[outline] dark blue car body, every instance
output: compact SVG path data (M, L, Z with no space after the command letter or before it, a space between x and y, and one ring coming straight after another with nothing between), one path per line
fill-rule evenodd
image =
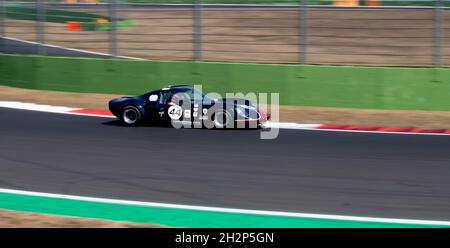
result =
M175 122L196 124L209 122L208 127L212 127L212 123L216 128L233 127L258 127L264 124L268 119L268 115L255 107L249 100L243 99L210 99L192 86L182 85L178 86L172 86L152 91L136 97L129 97L125 96L109 101L109 109L117 118L121 120L127 125L134 126L143 124L160 125L169 125ZM181 99L176 103L172 102L175 97L182 93L190 97ZM175 113L176 109L179 112Z

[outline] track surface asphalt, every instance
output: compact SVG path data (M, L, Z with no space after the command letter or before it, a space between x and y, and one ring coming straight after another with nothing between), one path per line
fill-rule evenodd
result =
M0 53L26 54L39 54L39 45L37 44L27 42L23 41L4 38L0 37ZM46 50L46 54L52 56L69 56L80 57L103 58L111 58L111 56L98 54L87 51L83 52L84 51L76 51L63 48L55 47L44 45Z
M274 140L259 140L259 130L208 130L147 127L130 128L121 126L115 119L46 113L0 108L0 187L54 193L133 200L224 207L378 217L384 217L450 220L450 139L446 136L404 135L291 130L280 130L280 136Z

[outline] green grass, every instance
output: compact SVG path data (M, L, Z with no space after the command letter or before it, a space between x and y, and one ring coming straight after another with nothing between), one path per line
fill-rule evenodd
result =
M81 23L84 31L95 31L110 30L111 26L109 23L96 23L94 19L100 18L110 20L109 17L101 15L96 14L77 11L70 11L55 9L46 9L45 22L62 23L72 21ZM34 7L21 5L13 6L15 5L10 5L5 7L6 17L12 19L23 20L27 20L38 21L38 16L37 9ZM134 26L134 20L118 19L117 28L128 28Z
M60 10L52 9L46 9L46 17L45 21L50 22L63 23L68 21L87 22L93 22L96 18L100 18L109 19L107 17L100 15L88 13L71 11ZM5 9L6 17L11 19L28 20L37 20L37 12L36 8L29 7L25 7L7 6Z
M46 90L134 95L171 84L202 84L204 92L217 92L223 95L228 92L241 92L245 94L251 92L279 93L281 105L379 109L425 110L450 111L450 86L448 78L450 78L450 68L424 68L333 66L231 63L176 61L144 61L46 57L34 56L0 55L0 85Z

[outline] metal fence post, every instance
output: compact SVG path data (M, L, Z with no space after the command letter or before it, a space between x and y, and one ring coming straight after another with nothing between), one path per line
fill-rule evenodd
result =
M5 24L4 20L6 16L5 16L6 14L4 6L4 0L0 0L0 38L0 51L2 51L4 46L3 42L3 38L5 35Z
M194 61L201 60L202 58L202 15L201 10L202 12L201 0L194 0L193 13L193 43L194 48L193 53L193 59Z
M434 0L433 17L433 22L432 53L432 60L433 66L441 66L442 64L442 23L443 19L442 12L442 0Z
M298 28L299 36L299 63L304 64L308 63L307 62L307 44L308 40L307 34L308 36L307 23L307 0L299 0L299 30Z
M37 18L36 29L36 35L38 46L38 51L37 51L39 55L46 55L47 51L46 52L45 39L45 31L46 11L46 5L45 0L37 0L36 5Z
M0 36L3 37L5 32L4 24L4 20L6 16L5 16L6 14L4 6L4 0L0 0Z
M117 9L118 1L116 0L110 0L109 6L108 11L109 9L110 23L110 31L109 33L110 53L112 57L116 57L118 53L117 44Z

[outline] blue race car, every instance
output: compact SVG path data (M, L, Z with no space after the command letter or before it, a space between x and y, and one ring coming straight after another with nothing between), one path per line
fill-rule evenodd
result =
M183 85L177 85L155 90L136 97L120 97L109 101L109 108L112 113L126 125L131 126L135 126L143 124L158 125L171 125L175 127L188 126L214 128L234 128L238 127L245 128L260 127L264 125L270 117L265 112L261 111L248 100L235 98L231 99L211 99L193 86Z

